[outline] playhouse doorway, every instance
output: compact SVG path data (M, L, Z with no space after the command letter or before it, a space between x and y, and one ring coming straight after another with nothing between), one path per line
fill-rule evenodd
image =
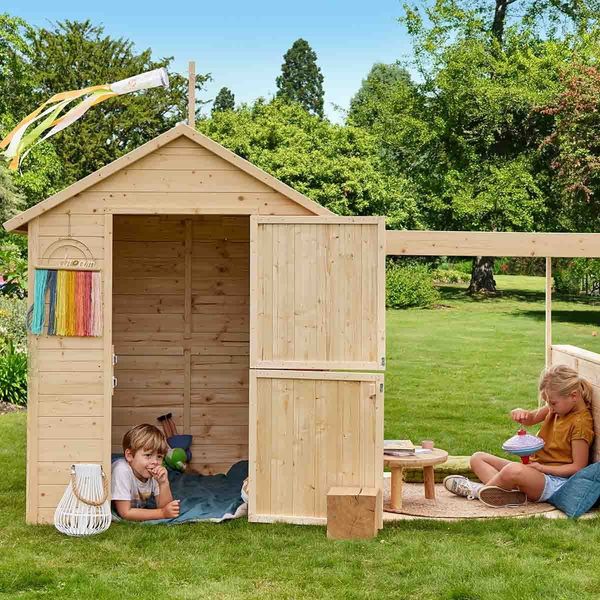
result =
M193 434L192 468L204 474L224 472L237 461L248 458L249 305L249 215L113 215L113 261L112 338L117 362L114 367L116 382L112 400L112 452L120 452L122 436L132 426L145 422L158 425L157 416L171 412L179 433Z

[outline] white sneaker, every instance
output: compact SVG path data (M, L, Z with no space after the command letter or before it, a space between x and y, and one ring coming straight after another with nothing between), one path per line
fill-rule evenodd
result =
M444 487L453 494L472 500L477 499L477 492L481 485L471 481L467 477L459 475L450 475L444 478L443 483Z

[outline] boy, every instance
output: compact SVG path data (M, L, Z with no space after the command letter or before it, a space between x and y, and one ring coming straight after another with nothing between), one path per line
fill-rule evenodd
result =
M124 458L116 460L112 465L112 501L119 516L125 520L138 521L173 518L179 516L179 500L173 500L166 469L162 465L162 460L168 448L165 437L159 429L150 424L143 424L135 427L127 432L123 439ZM157 508L146 508L151 495L155 496Z

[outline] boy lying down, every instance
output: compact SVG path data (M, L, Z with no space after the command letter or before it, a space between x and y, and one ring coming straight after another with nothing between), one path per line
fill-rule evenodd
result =
M113 507L121 518L132 521L144 521L158 519L171 519L179 516L180 508L180 500L173 500L167 470L161 465L168 448L166 440L162 432L152 425L142 423L127 432L123 439L124 458L119 459L112 463L112 484L111 488ZM154 495L157 508L148 508L148 502Z

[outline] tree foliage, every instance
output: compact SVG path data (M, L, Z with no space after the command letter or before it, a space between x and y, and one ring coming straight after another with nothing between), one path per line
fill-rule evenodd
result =
M592 55L598 38L591 32L581 35L563 33L567 23L571 23L574 32L583 23L589 23L589 13L581 3L541 3L530 1L505 3L501 36L497 20L500 0L466 2L455 0L437 0L434 4L406 5L403 20L413 41L414 67L423 79L418 84L397 80L372 94L377 116L371 124L365 123L381 142L382 149L391 169L408 174L418 187L428 226L441 229L542 230L557 227L555 212L549 210L552 174L538 149L541 142L552 130L553 120L535 109L557 96L561 88L560 72L570 64L575 54ZM564 25L562 35L555 34L552 23ZM356 119L356 111L350 110L350 118Z
M7 220L11 218L25 208L25 201L23 197L19 192L8 169L4 164L0 162L0 225Z
M236 111L220 112L197 125L201 131L236 153L332 211L342 215L387 215L390 227L417 227L420 223L413 193L406 179L384 173L374 137L360 128L332 124L306 112L299 104L289 104L277 99L269 103L260 100L250 106L242 106Z
M408 71L398 63L392 64L375 63L366 78L362 82L361 87L351 100L348 115L348 122L355 126L370 128L381 122L384 118L382 113L387 110L391 110L397 113L404 108L398 105L392 106L400 100L408 103L417 92Z
M212 114L222 111L231 110L235 110L235 97L233 93L230 89L226 87L222 87L219 91L214 101L212 109Z
M323 79L314 50L301 38L284 55L275 102L260 101L236 109L232 92L223 86L214 101L211 118L197 121L200 130L338 214L386 214L389 227L510 231L598 230L599 220L599 120L600 0L416 0L404 6L403 21L414 48L410 63L375 64L352 100L345 125L335 125L323 120ZM10 15L0 15L0 133L5 133L25 115L55 92L114 81L149 69L171 65L172 58L153 59L151 50L137 51L129 39L108 37L101 26L88 22L67 21L37 29ZM22 173L0 175L0 184L16 192L24 209L170 128L187 115L187 81L171 73L171 90L156 89L111 100L93 109L83 119L30 153ZM208 76L197 77L198 90Z
M552 103L542 108L541 112L554 117L555 125L552 132L543 142L543 146L549 148L552 158L551 166L557 172L557 188L563 201L561 213L565 220L567 227L583 231L598 231L600 226L600 72L597 67L578 64L564 74L564 89Z
M416 189L420 213L428 228L505 231L556 230L566 226L556 199L554 175L540 142L553 132L554 120L550 113L537 110L557 97L563 86L560 75L578 56L584 63L598 58L597 0L550 1L522 0L437 0L405 4L402 20L413 43L413 59L409 65L417 75L413 82L400 65L375 65L352 102L347 123L367 128L376 138L387 172L406 176ZM492 259L484 258L473 273L491 273Z
M324 96L323 85L324 78L317 63L317 55L306 40L300 38L296 40L284 56L281 75L276 80L278 90L277 97L289 102L297 102L311 113L323 117Z
M19 22L20 29L15 29L16 24L5 19L2 23L8 53L12 61L11 71L22 76L17 85L17 91L4 102L3 110L17 122L37 106L58 92L116 81L159 67L169 67L173 57L154 59L150 49L137 53L132 42L124 38L116 39L104 34L104 28L89 21L64 21L47 28L29 28ZM95 107L80 120L56 136L52 142L63 167L63 185L78 179L101 167L170 128L185 118L187 107L187 81L183 76L170 73L170 89L156 88L133 95L120 96ZM207 79L207 75L198 75L196 81L198 90ZM21 38L15 37L21 31Z
M29 51L28 40L33 34L33 28L26 23L23 19L5 14L0 14L0 117L7 115L22 116L32 111L29 107L30 97L33 87L32 73L27 58Z
M1 225L7 220L13 217L25 208L26 204L25 198L16 186L10 171L1 161L0 164L0 275L4 276L8 269L4 259L3 252L16 244L22 253L26 255L26 241L24 237L19 235L7 233Z

